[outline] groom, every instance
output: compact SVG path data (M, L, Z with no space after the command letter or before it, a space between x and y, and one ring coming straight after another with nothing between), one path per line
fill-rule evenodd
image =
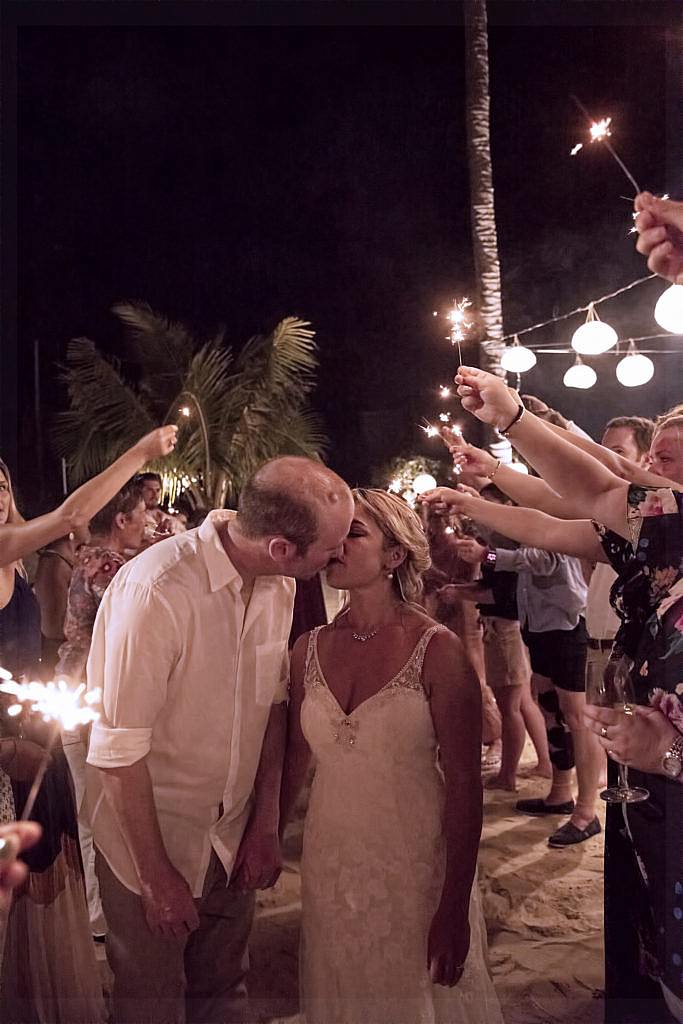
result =
M93 728L89 752L89 794L102 898L109 927L107 955L114 974L113 1015L115 1024L220 1024L245 1019L246 1001L247 942L253 918L255 889L274 885L281 867L277 834L280 779L284 751L287 650L295 586L290 577L309 578L327 565L348 533L353 511L351 492L338 476L312 460L289 457L266 463L242 489L238 513L214 510L199 529L160 542L121 569L105 594L96 618L87 672L89 687L103 688L103 718Z

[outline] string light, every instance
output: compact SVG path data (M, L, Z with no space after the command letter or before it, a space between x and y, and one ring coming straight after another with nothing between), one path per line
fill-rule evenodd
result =
M633 342L631 342L626 356L616 365L616 377L624 387L636 387L641 386L651 380L654 374L654 364L648 357L639 353Z
M532 368L537 363L537 357L530 349L525 347L520 344L518 336L515 334L512 344L506 348L501 357L501 366L506 372L518 374L525 372Z
M597 382L597 375L591 367L583 363L578 354L575 362L566 372L562 381L566 387L584 390L590 389Z
M667 331L676 334L683 334L683 284L673 284L664 291L655 305L654 316L656 322Z
M587 313L586 322L577 329L572 336L571 345L574 350L581 354L594 355L602 354L616 345L618 338L616 331L607 324L601 321L591 302Z

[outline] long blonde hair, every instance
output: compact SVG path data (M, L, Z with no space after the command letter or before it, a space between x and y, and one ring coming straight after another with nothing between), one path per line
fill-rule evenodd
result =
M398 496L380 489L357 488L352 491L353 498L370 516L385 536L388 546L399 545L403 547L406 553L403 562L393 571L393 585L398 596L407 603L419 603L423 592L422 574L431 566L431 560L428 542L419 516Z
M4 475L7 481L9 491L10 499L9 509L7 523L21 523L26 522L24 518L19 512L17 508L13 490L10 472L5 462L0 458L0 470ZM27 578L27 573L22 560L18 560L15 564L15 566L22 577Z

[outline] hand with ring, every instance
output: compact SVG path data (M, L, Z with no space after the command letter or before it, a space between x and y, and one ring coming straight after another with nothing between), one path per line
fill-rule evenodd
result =
M613 760L645 772L663 775L662 762L664 754L669 748L672 742L680 734L663 712L653 708L626 704L623 710L598 707L587 703L584 712L584 725L597 736L597 741Z

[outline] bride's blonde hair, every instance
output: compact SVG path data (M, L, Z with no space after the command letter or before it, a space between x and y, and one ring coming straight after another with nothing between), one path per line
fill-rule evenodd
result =
M431 566L431 560L428 542L419 516L398 496L380 489L357 488L352 491L354 499L371 517L385 536L388 546L399 545L405 549L405 559L393 572L393 585L398 595L406 602L420 603L423 589L422 574Z

